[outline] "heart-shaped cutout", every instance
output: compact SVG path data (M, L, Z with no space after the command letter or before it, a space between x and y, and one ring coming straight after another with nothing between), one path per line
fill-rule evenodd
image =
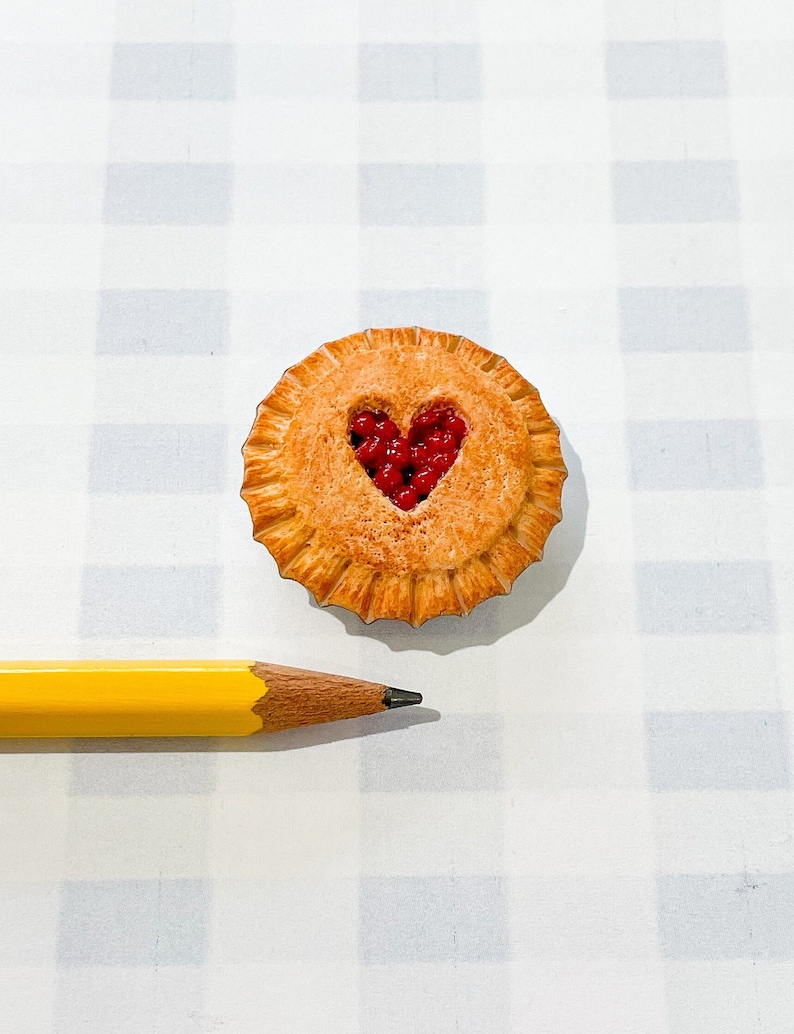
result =
M395 422L382 410L362 410L353 416L349 424L350 443L360 464L365 469L375 485L398 508L409 511L428 496L454 464L468 431L466 421L450 406L437 406L418 413L413 419L407 435L403 435Z

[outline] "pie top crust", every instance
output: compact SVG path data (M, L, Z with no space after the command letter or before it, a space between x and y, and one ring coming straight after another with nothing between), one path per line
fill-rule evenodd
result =
M508 592L519 573L541 557L550 530L561 518L561 492L566 470L559 447L559 429L549 416L537 392L505 359L458 335L412 327L366 331L324 345L288 371L261 404L244 449L245 471L242 494L251 512L255 536L273 554L282 576L303 582L321 605L335 604L356 612L364 621L393 617L417 625L440 614L465 614L488 597ZM384 410L405 432L418 412L444 405L453 406L469 426L457 460L431 493L411 511L400 510L374 486L350 447L350 419L361 410Z

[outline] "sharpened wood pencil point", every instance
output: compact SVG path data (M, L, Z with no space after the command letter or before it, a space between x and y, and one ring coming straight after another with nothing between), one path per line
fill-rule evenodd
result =
M422 695L419 693L387 686L384 693L383 702L385 708L389 709L413 705L422 703Z

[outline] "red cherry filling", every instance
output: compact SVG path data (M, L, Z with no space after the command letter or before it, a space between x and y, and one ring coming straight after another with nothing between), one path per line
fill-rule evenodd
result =
M394 465L387 463L375 471L373 478L373 482L380 491L389 496L397 489L403 486L403 477L401 471Z
M349 426L351 444L360 463L367 471L376 487L388 497L394 505L403 510L410 510L428 496L453 465L468 431L467 422L450 407L437 407L420 412L413 420L407 435L401 435L398 426L385 412L365 410L354 415Z
M443 426L444 430L453 435L459 446L467 432L467 427L465 422L462 418L455 414L451 414L446 417Z
M388 441L394 440L400 437L399 427L390 419L387 418L376 422L375 428L373 433L375 437Z
M356 456L363 467L375 470L386 462L386 452L387 448L386 444L383 440L372 437L364 439L356 449Z
M431 455L439 452L446 452L457 448L457 443L453 435L449 432L441 430L433 430L426 437L424 443L428 451Z
M351 432L363 439L374 436L377 423L374 415L370 412L362 412L354 417L351 422L350 428Z
M447 472L454 463L457 456L457 449L448 451L436 453L428 458L427 465L430 469L438 473L439 476Z
M410 484L420 495L428 495L436 485L439 479L440 475L435 471L429 467L425 467L414 472L411 478Z
M394 492L390 497L391 501L401 509L406 511L414 508L420 500L420 498L416 491L410 486L403 485Z
M387 462L393 465L400 470L405 469L411 462L411 457L409 448L405 439L401 436L396 439L388 443L386 447L386 454Z

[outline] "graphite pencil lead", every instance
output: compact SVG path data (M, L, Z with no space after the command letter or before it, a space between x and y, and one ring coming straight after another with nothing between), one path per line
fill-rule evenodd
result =
M422 703L422 696L420 693L409 691L394 687L387 686L385 690L383 701L384 706L388 709L413 705Z

